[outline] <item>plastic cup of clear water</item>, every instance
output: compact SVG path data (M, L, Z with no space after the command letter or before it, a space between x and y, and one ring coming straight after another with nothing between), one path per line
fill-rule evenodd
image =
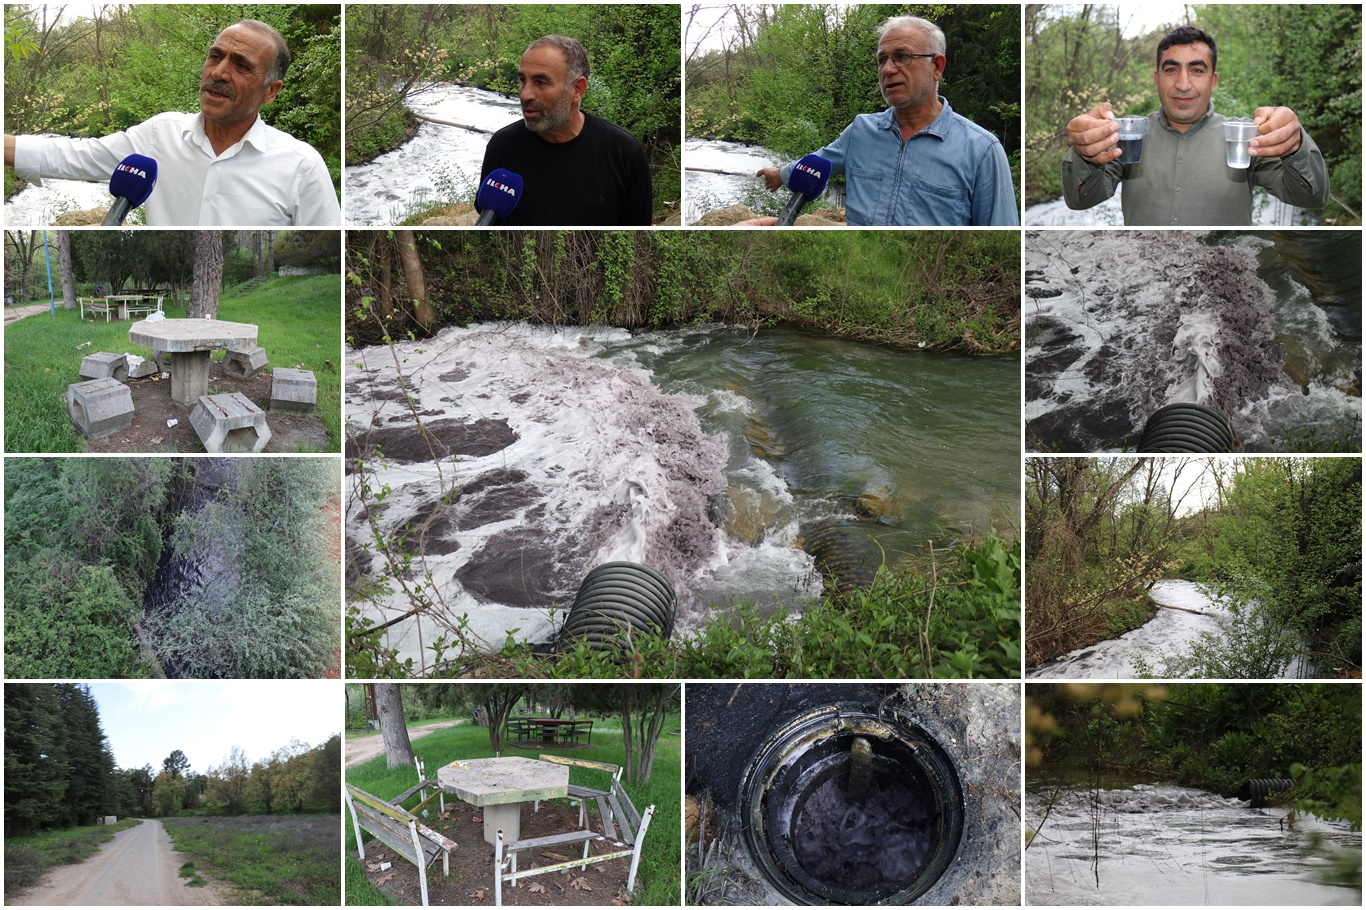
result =
M1223 124L1226 149L1226 162L1229 167L1243 169L1249 168L1250 164L1249 141L1258 135L1258 127L1252 120L1241 118L1226 119Z
M1122 153L1117 162L1123 164L1134 164L1141 163L1144 137L1146 132L1147 117L1123 117L1116 120L1119 127L1118 142Z

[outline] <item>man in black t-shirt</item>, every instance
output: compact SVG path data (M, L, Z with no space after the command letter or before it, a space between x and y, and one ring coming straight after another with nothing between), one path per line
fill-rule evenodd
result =
M622 128L580 110L580 103L588 85L589 63L585 49L577 40L562 36L546 36L531 43L522 56L518 73L523 120L497 131L487 144L481 172L481 182L494 168L505 168L523 178L523 192L516 208L497 224L513 226L613 226L650 225L652 200L648 159L640 142Z

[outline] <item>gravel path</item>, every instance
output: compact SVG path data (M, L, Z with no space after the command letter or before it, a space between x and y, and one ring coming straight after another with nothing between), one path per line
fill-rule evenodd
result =
M37 884L17 899L7 899L5 903L14 905L79 906L166 906L221 905L224 901L211 885L191 888L177 872L186 858L174 851L168 834L160 822L145 819L141 824L115 834L114 840L102 846L99 853L85 862L55 867L44 874Z
M344 764L347 768L357 765L384 753L383 737L378 732L373 735L357 738L346 738L345 743L345 757ZM454 726L465 721L454 721L440 722L408 727L409 739L413 740L439 729Z

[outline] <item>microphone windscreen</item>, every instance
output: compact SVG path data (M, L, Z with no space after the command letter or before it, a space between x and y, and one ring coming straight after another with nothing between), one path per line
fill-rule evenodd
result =
M523 180L519 175L502 168L496 168L488 174L481 185L476 197L476 206L481 210L491 210L500 218L505 217L513 211L519 202L523 189Z
M831 165L830 161L818 155L810 154L799 160L793 167L788 180L788 187L808 199L814 199L824 191L830 178Z
M111 177L109 188L112 196L127 198L131 204L129 208L136 208L142 205L151 194L157 179L157 162L153 159L142 155L134 154L125 158L115 169Z

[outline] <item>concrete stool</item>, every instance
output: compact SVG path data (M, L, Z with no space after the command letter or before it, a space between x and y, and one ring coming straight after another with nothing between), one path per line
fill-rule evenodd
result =
M226 351L223 363L223 369L225 376L233 378L246 380L254 377L268 364L267 355L263 348L256 347L245 351Z
M211 453L234 452L260 453L273 435L266 423L265 413L240 393L200 396L190 414L190 421L206 450Z
M272 375L272 387L270 401L270 410L309 414L316 409L317 382L314 373L310 371L281 368L276 368Z
M128 368L125 355L103 352L83 357L79 373L82 378L90 380L108 378L112 378L120 382L125 382L128 378Z
M66 399L68 411L77 430L87 439L99 438L132 426L134 407L130 389L111 377L107 377L69 385Z

